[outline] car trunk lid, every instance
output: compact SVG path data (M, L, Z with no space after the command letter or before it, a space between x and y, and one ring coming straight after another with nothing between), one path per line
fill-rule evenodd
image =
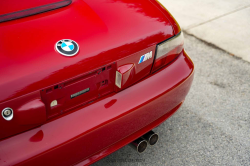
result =
M124 78L126 78L125 88L135 83L149 74L152 66L155 49L156 44L173 36L173 30L171 25L164 15L159 10L151 10L155 7L148 1L135 0L130 2L125 0L111 1L73 0L69 6L48 12L10 21L0 23L0 64L1 68L0 77L0 89L1 93L0 98L0 111L6 107L10 107L14 110L14 114L27 117L34 120L30 123L24 122L16 116L9 123L0 117L0 139L29 129L44 123L49 119L68 111L75 107L92 102L97 99L112 92L121 90L115 84L115 75L117 70L121 71L132 63L132 67L128 74L124 73ZM71 39L77 42L80 48L78 54L72 57L67 57L60 54L55 50L55 43L62 39ZM46 110L46 114L41 113L42 116L46 116L45 120L41 118L36 122L33 117L37 115L27 112L32 112L33 108L28 107L26 103L39 103L39 111ZM141 57L149 53L152 53L152 58L140 64ZM29 108L29 111L24 111L24 108ZM12 124L6 127L6 123Z

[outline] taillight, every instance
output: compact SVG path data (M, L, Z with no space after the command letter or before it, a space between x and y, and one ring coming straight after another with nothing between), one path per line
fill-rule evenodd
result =
M180 33L173 37L157 45L156 51L155 58L152 70L152 72L154 72L159 69L163 67L172 61L180 54L184 47L184 39L183 34L181 31Z

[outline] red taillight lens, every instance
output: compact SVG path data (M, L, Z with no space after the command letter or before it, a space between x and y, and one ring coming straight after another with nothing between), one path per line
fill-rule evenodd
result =
M179 33L179 34L157 45L157 49L155 57L155 60L153 66L152 72L154 72L159 69L166 65L172 61L180 54L183 49L184 43L184 38L182 32Z
M16 19L33 15L45 12L59 8L69 5L72 1L73 0L58 0L60 1L48 4L35 7L23 10L17 11L14 12L1 15L0 16L0 23L3 22L12 20Z

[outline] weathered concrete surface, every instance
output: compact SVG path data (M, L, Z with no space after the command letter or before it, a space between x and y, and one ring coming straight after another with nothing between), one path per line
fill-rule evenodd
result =
M176 0L159 0L173 15L177 20L181 26L184 31L206 42L211 43L220 48L230 53L235 56L239 57L246 61L250 62L250 33L249 29L250 25L250 0L242 0L240 1L230 0Z
M196 36L197 37L210 43L212 43L226 51L231 53L232 54L242 58L242 59L250 62L250 29L249 31L250 25L250 7L220 18L199 26L189 29L187 32Z

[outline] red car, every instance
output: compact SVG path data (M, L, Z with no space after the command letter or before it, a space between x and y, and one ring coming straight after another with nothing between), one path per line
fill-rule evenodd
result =
M89 165L132 142L139 152L145 151L147 145L156 143L158 136L152 130L174 114L181 106L191 86L194 74L194 64L183 48L184 42L183 35L178 24L168 11L156 0L22 0L9 0L0 2L0 109L1 113L0 122L0 165L76 165Z

